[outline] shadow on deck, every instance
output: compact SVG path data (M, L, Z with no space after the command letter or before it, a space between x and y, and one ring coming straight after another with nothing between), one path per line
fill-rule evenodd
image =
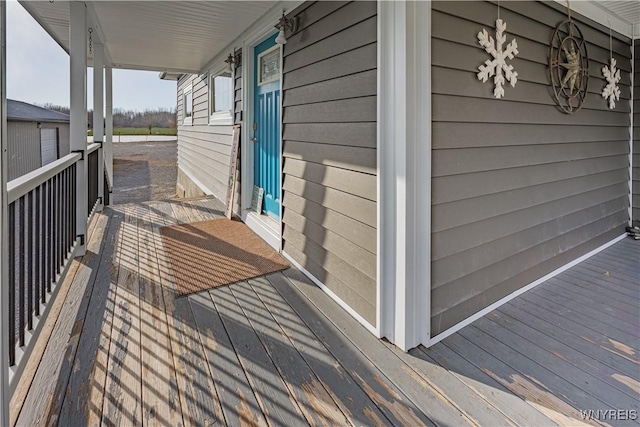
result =
M636 424L640 389L640 244L628 238L508 303L429 349L419 347L406 354L371 335L295 269L176 299L158 231L162 225L219 218L223 207L212 198L177 202L154 202L115 206L94 217L87 255L74 263L37 346L12 401L11 424L24 425L265 425L517 425ZM627 411L614 414L598 412L612 409Z

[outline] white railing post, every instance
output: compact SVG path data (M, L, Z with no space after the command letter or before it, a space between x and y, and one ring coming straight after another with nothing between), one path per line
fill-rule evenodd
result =
M106 102L106 115L105 138L105 142L103 145L103 151L110 185L113 186L113 109L112 72L112 67L105 67L105 80Z
M7 168L8 164L7 153L6 81L6 2L2 1L0 5L0 226L0 244L1 248L0 265L0 404L0 425L9 425L9 404L10 400L9 385L9 333L15 333L9 330L9 287L13 285L9 283L9 262L14 262L7 257L9 245L8 236L8 204L7 189L8 175Z
M101 211L104 205L104 160L103 156L104 126L104 86L103 82L104 66L104 46L99 42L93 41L93 69L94 73L93 88L94 100L93 117L93 142L98 143L102 146L98 151L98 200L97 211Z
M86 4L74 1L70 5L70 141L71 151L80 153L82 157L76 165L76 234L79 241L77 256L82 256L86 253L87 227L87 202L88 198L87 149L87 19Z

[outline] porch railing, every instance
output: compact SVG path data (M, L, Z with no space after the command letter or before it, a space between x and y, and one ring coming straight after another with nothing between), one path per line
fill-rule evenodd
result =
M77 184L78 162L83 156L79 153L72 153L64 157L14 180L7 183L9 223L9 345L10 389L14 389L51 306L51 302L57 295L58 285L63 279L80 244L77 234ZM91 144L87 150L88 195L87 214L88 220L100 204L98 192L98 165L100 144Z

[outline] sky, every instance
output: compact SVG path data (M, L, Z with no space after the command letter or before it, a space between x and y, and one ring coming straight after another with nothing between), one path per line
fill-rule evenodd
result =
M69 56L16 1L7 1L7 92L8 98L41 105L47 103L65 106L69 106ZM138 71L113 69L113 107L130 110L140 110L162 108L176 108L176 82L159 80L158 72ZM94 69L88 68L88 108L92 110L93 100L92 79Z

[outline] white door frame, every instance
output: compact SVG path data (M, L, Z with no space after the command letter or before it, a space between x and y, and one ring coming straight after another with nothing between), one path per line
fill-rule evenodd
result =
M280 153L280 210L276 228L273 227L272 221L250 210L254 179L254 143L251 139L253 134L254 112L254 85L255 47L277 32L272 21L270 21L258 29L245 40L242 47L243 109L243 114L241 138L241 218L247 225L270 245L278 251L282 250L282 135L283 128L282 123L282 71L280 78ZM282 46L280 46L280 58L282 70Z

